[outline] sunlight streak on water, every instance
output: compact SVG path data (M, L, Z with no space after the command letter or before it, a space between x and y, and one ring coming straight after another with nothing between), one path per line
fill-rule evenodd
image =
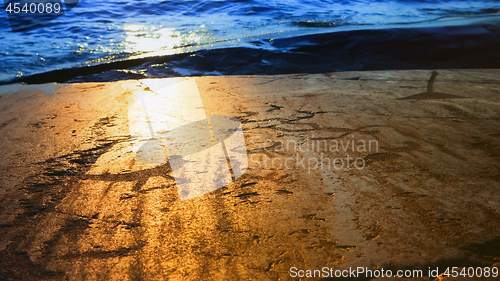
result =
M280 35L292 37L307 33L325 33L325 27L346 30L379 25L404 24L431 21L452 17L468 17L486 14L499 17L500 1L476 1L440 0L431 2L424 0L407 0L403 1L387 0L370 1L366 0L333 0L317 1L287 0L199 1L169 0L135 1L96 0L94 1L82 1L68 13L37 29L24 32L12 33L5 12L0 12L0 80L13 78L20 74L28 75L64 68L77 67L154 54L174 54L206 48L220 48L248 46L249 42L264 39L273 39Z

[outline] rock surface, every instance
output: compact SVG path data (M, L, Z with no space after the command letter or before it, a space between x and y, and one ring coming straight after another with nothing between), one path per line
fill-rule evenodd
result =
M190 200L180 201L169 164L148 164L137 161L130 147L127 111L135 96L152 90L141 80L101 83L31 86L0 86L0 210L0 276L8 280L250 280L285 280L290 278L290 268L309 270L328 268L343 270L353 267L396 269L422 269L426 281L428 268L438 268L441 275L447 267L490 266L500 261L500 70L440 70L433 91L461 98L403 99L426 91L430 71L392 71L352 72L300 75L169 78L174 79L195 79L207 114L235 117L242 123L250 167L243 176L223 188ZM337 168L348 157L364 159L365 167L358 170L361 161ZM331 167L314 167L314 159L327 159ZM361 140L374 142L371 150L358 148ZM356 147L343 149L342 145L355 140ZM297 159L306 159L304 167ZM330 147L337 142L338 151Z

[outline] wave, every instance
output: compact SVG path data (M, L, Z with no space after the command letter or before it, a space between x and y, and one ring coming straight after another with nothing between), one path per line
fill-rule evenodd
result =
M236 0L224 1L208 0L136 1L97 0L93 1L80 1L76 7L64 15L34 30L12 33L5 13L0 13L0 57L0 82L16 78L54 70L90 66L122 60L132 60L140 56L144 57L196 52L202 50L226 48L265 48L272 51L272 46L262 40L366 29L396 28L400 25L414 26L420 24L449 24L451 17L457 22L485 17L498 17L500 10L500 2L483 0L474 1L442 0L435 1L419 0L327 0L318 1L298 0ZM255 46L252 41L263 41L261 45Z
M370 70L475 68L500 68L500 30L497 17L489 17L454 20L446 19L439 23L433 22L423 22L415 25L374 26L366 27L356 26L320 29L324 32L297 32L292 36L273 36L273 38L251 38L240 46L223 46L219 48L202 49L175 54L154 52L89 66L69 68L20 77L11 80L0 82L0 84L16 83L81 82L99 82L132 79L211 75L269 75L299 73L321 73L339 71Z

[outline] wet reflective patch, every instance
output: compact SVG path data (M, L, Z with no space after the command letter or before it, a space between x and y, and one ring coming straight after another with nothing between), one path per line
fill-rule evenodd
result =
M207 116L194 78L179 80L169 79L165 80L145 81L151 91L136 98L135 103L129 108L129 127L132 140L132 149L135 153L137 160L148 163L167 163L167 158L172 170L181 200L190 199L210 192L225 186L243 175L248 167L246 145L241 124L238 119L224 116Z

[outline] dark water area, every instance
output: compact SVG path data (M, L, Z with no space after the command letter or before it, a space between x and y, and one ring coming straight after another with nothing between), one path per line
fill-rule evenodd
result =
M91 1L81 1L71 11L37 28L13 33L5 11L0 13L0 84L19 82L34 83L61 82L112 81L127 79L210 75L245 75L305 73L358 70L470 68L500 68L500 1L412 1L408 0L348 1L336 0L314 1L262 1L252 0L230 1Z
M192 53L133 59L87 67L80 67L43 73L31 76L16 78L17 82L37 83L54 82L100 82L130 79L210 75L266 75L300 73L320 73L338 71L416 69L435 69L500 68L500 34L489 30L488 26L472 26L467 28L458 27L390 29L319 34L273 40L272 44L278 50L272 50L253 48L233 48L202 50Z

